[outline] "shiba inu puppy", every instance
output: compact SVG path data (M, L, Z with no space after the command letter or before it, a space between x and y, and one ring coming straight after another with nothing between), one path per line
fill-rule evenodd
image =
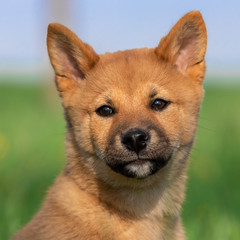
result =
M43 206L36 215L13 239L18 240L42 240L47 239L66 240L74 239L85 240L110 239L125 240L185 240L184 232L181 224L180 211L184 196L187 161L194 139L199 111L203 95L202 83L205 75L205 55L207 40L206 27L199 11L192 11L181 18L166 36L162 38L158 46L152 49L136 49L98 55L91 46L82 42L77 36L64 26L55 23L49 24L47 42L50 59L56 75L56 85L62 100L67 124L66 141L66 166L49 191Z

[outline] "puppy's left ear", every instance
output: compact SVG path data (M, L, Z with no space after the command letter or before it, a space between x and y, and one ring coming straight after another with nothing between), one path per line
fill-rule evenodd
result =
M205 74L205 61L204 59L206 51L207 41L207 36L206 27L200 11L191 11L185 15L176 23L167 36L164 37L160 42L158 46L155 50L155 53L163 60L169 63L183 74L202 82Z
M99 56L95 52L91 46L81 41L74 33L64 26L60 24L56 23L49 24L48 30L47 41L48 51L51 63L55 71L56 77L56 84L58 89L62 96L70 90L81 86L83 83L87 74L94 66L99 60Z

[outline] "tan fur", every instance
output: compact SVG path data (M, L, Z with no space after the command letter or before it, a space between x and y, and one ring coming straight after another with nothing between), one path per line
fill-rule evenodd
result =
M30 223L14 236L14 240L58 239L63 240L71 239L138 240L181 240L185 239L180 217L181 206L184 199L187 160L195 135L199 110L203 95L202 83L205 71L205 63L204 59L207 38L205 25L199 11L193 11L181 18L166 37L161 40L159 46L155 49L137 49L97 55L91 47L80 40L69 30L60 24L50 24L48 31L48 47L50 59L56 74L56 82L63 104L67 123L66 144L67 163L65 168L49 191L43 206ZM118 156L122 162L127 162L133 154L124 148L121 143L121 137L124 132L134 128L148 129L151 139L146 151L147 158L156 158L156 154L163 154L169 148L170 159L167 165L151 175L136 177L128 177L112 170L106 163L111 163L111 156ZM163 111L155 111L150 108L150 104L155 98L160 98L171 102ZM117 113L109 117L101 117L95 112L101 105L111 105ZM137 174L145 174L146 169L140 171L137 165Z

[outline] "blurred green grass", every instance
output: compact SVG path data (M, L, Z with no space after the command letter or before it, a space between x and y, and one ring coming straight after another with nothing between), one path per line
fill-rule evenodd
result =
M65 125L61 108L56 91L49 90L48 86L18 85L0 84L0 224L0 239L4 240L9 238L13 233L29 220L38 209L48 188L52 183L54 179L64 166L64 129ZM208 239L215 240L240 240L240 189L239 185L240 155L240 86L227 86L223 87L207 86L205 97L200 117L199 126L195 145L191 155L188 174L187 196L183 208L183 218L188 240Z

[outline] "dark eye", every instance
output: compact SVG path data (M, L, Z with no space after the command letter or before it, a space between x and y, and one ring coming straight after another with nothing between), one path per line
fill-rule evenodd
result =
M160 111L167 107L167 105L171 102L166 101L162 99L155 99L151 104L151 109L155 111Z
M115 113L113 108L109 106L104 105L104 106L99 107L96 111L96 113L100 116L104 117L108 117L114 114Z

